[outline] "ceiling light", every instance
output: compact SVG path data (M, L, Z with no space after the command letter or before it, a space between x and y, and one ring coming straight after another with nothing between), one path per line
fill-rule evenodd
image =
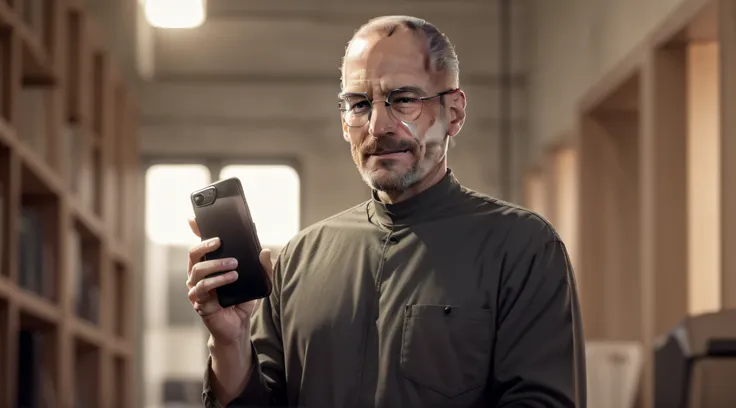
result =
M206 17L206 0L145 0L145 12L146 18L151 26L162 28L194 28L203 24Z

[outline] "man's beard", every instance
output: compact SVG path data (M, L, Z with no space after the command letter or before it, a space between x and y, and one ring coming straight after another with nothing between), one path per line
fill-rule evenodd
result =
M359 171L365 183L374 190L392 194L401 194L420 182L445 155L449 138L447 131L447 124L442 116L439 121L429 128L425 136L425 143L422 147L417 140L399 139L391 135L375 138L369 138L358 150L353 152L355 161ZM400 165L391 160L380 160L380 169L372 170L366 169L365 165L370 158L372 154L398 150L407 150L414 156L415 160L407 169L401 172L392 168Z
M381 164L384 170L390 173L379 177L376 173L380 171L360 169L361 176L368 186L378 191L389 193L403 193L416 184L420 182L423 177L419 170L417 162L413 163L408 169L402 172L391 171L391 167L395 165L389 161Z
M405 171L399 171L393 168L401 165L391 160L383 160L379 163L380 168L373 170L364 167L370 156L364 161L356 160L356 164L359 163L358 168L362 178L367 185L375 190L391 194L399 194L408 190L420 182L445 157L449 137L447 134L442 141L432 141L426 144L424 149L418 146L412 151L416 159Z

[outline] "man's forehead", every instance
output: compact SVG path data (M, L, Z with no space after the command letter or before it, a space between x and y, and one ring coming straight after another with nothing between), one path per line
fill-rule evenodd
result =
M422 93L426 93L429 85L424 78L419 78L414 75L405 75L391 75L380 78L360 77L346 78L342 93L340 94L366 94L373 96L385 95L392 91L401 89L414 92Z
M388 37L375 35L357 39L352 42L346 53L344 69L344 83L345 91L368 92L368 87L372 88L380 84L381 89L385 91L410 84L414 86L425 84L430 76L426 69L424 53L413 33L399 33L394 36Z

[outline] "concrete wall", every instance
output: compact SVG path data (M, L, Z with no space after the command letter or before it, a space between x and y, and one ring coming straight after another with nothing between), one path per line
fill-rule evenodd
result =
M531 49L529 81L530 162L538 161L546 144L554 141L562 133L575 129L577 105L582 95L609 71L670 13L680 4L681 0L532 0L530 13L532 31L530 43Z
M339 67L346 43L357 28L371 17L387 14L410 14L425 18L445 32L456 45L461 65L461 83L468 96L468 122L450 152L450 164L466 186L490 194L498 194L499 157L498 144L499 92L498 1L465 1L462 8L448 2L403 0L370 2L370 7L329 0L272 2L264 0L245 1L213 1L208 23L198 29L186 31L153 30L154 80L141 88L143 150L148 157L187 157L224 156L246 159L272 158L292 160L297 163L302 183L302 224L308 225L368 198L368 192L351 161L348 144L342 138L335 98L339 90ZM514 6L515 50L512 65L514 81L512 135L514 140L523 141L525 133L525 69L527 62L523 52L526 32L524 1L516 1Z
M512 152L499 150L500 87L499 0L464 0L461 4L438 0L381 0L359 3L330 0L211 0L207 24L195 30L159 30L146 26L139 1L113 0L86 0L98 17L105 40L115 51L138 91L140 106L140 133L144 159L177 161L222 158L245 161L284 160L294 163L301 176L302 226L306 226L370 197L350 158L349 146L342 138L335 98L339 90L339 67L346 43L359 26L374 16L390 14L416 15L434 23L454 41L460 60L462 86L468 97L468 120L450 153L450 165L466 186L496 196L499 191L499 157L520 155L526 138L527 7L527 0L512 1L513 39L511 128ZM138 389L146 392L146 400L140 394L138 406L158 399L157 374L178 367L147 355L137 362ZM149 246L147 263L141 260L141 284L153 291L163 290L161 265L155 266L156 256ZM149 309L157 309L148 295L138 317L144 322ZM149 336L140 336L139 349L150 351ZM158 336L156 331L146 330L146 335Z

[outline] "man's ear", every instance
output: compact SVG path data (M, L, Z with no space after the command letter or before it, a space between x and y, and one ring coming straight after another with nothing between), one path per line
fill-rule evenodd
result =
M344 119L341 119L342 130L343 132L343 137L346 142L350 142L349 128Z
M447 117L449 118L448 131L448 136L456 136L460 131L466 119L466 108L467 104L466 97L463 91L461 90L445 96L446 100Z

